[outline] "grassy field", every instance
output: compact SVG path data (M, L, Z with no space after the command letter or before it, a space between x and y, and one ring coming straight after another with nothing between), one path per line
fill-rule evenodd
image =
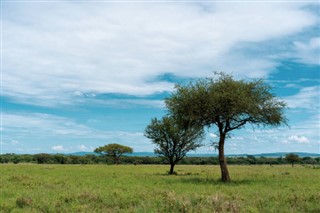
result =
M320 212L320 169L305 168L301 166L273 166L229 166L232 183L224 184L219 181L220 172L218 166L176 166L177 175L173 176L166 175L169 166L159 165L121 165L117 166L103 165L43 165L23 164L9 165L0 165L1 177L0 188L1 192L0 203L2 212L260 212Z

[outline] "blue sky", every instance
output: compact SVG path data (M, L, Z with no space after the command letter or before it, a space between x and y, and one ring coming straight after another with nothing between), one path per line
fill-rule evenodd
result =
M153 151L154 146L143 134L145 128L153 117L160 117L166 114L163 101L174 89L174 84L200 78L213 76L213 71L222 71L233 74L237 79L249 79L262 78L274 87L273 92L289 105L286 111L290 127L282 127L275 129L254 129L250 126L238 131L234 131L231 138L226 142L226 154L280 152L320 152L320 117L319 112L320 98L320 52L319 5L316 1L304 2L215 2L118 2L61 2L2 1L2 100L1 153L66 153L82 151L91 151L95 148L110 143L119 143L133 147L136 152ZM196 153L215 153L209 142L216 140L215 129L210 127L204 146Z

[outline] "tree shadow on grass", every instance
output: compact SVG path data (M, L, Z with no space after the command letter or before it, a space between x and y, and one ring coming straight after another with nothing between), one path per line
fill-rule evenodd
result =
M169 172L165 173L157 173L152 175L159 176L169 176L167 177L174 176L178 176L176 177L183 176L196 176L201 174L199 173L183 172L176 173L172 174L169 174Z
M226 182L228 183L223 182L219 179L208 177L191 177L189 178L185 178L177 179L174 181L181 183L192 184L217 185L235 186L246 185L250 185L257 182L257 180L251 179L235 180L231 180L231 182Z
M250 185L259 182L259 180L255 179L240 179L242 180L233 179L229 182L225 183L226 182L222 182L220 178L205 176L202 175L204 174L196 173L192 173L189 172L185 173L172 174L164 173L157 173L152 175L159 176L168 177L168 179L171 183L173 182L178 183L193 184L214 185L238 186L243 185Z

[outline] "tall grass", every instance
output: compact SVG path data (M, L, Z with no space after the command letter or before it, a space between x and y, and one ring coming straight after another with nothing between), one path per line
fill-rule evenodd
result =
M229 166L232 183L224 184L219 181L220 173L218 166L176 166L177 175L170 176L166 174L169 166L159 165L120 165L116 166L100 165L45 165L23 164L13 165L8 164L1 167L1 178L0 188L1 192L0 203L1 212L320 212L320 170L298 166L294 167L288 166Z

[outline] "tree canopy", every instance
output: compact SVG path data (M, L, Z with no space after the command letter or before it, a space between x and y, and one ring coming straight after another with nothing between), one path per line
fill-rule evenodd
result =
M114 159L114 163L118 164L119 162L120 156L124 154L125 153L132 153L133 151L134 150L130 147L118 144L107 144L107 145L99 147L94 150L94 152L107 155L108 156L113 158Z
M184 122L175 118L171 117L163 117L160 121L156 118L152 119L150 124L147 127L145 131L145 136L152 140L152 142L158 147L153 151L157 154L161 156L165 156L168 160L171 166L170 169L169 174L174 174L174 166L182 159L186 156L187 152L195 150L201 146L202 146L202 140L204 136L204 132L202 127L194 125L192 125L188 122Z
M285 156L286 161L292 164L292 168L294 165L294 163L298 162L300 159L298 155L293 153L290 153Z
M286 123L286 118L284 115L284 111L286 104L278 99L270 92L272 88L262 80L254 80L250 81L240 80L235 80L233 76L220 73L217 78L209 78L193 81L186 85L180 84L176 85L176 91L170 97L166 99L166 105L171 115L184 120L188 120L193 124L211 127L214 126L218 129L219 140L218 144L220 168L221 168L221 177L222 181L226 182L230 181L229 173L227 167L224 155L224 146L225 140L228 136L229 132L233 130L243 128L246 124L250 124L258 126L268 126L275 127Z

